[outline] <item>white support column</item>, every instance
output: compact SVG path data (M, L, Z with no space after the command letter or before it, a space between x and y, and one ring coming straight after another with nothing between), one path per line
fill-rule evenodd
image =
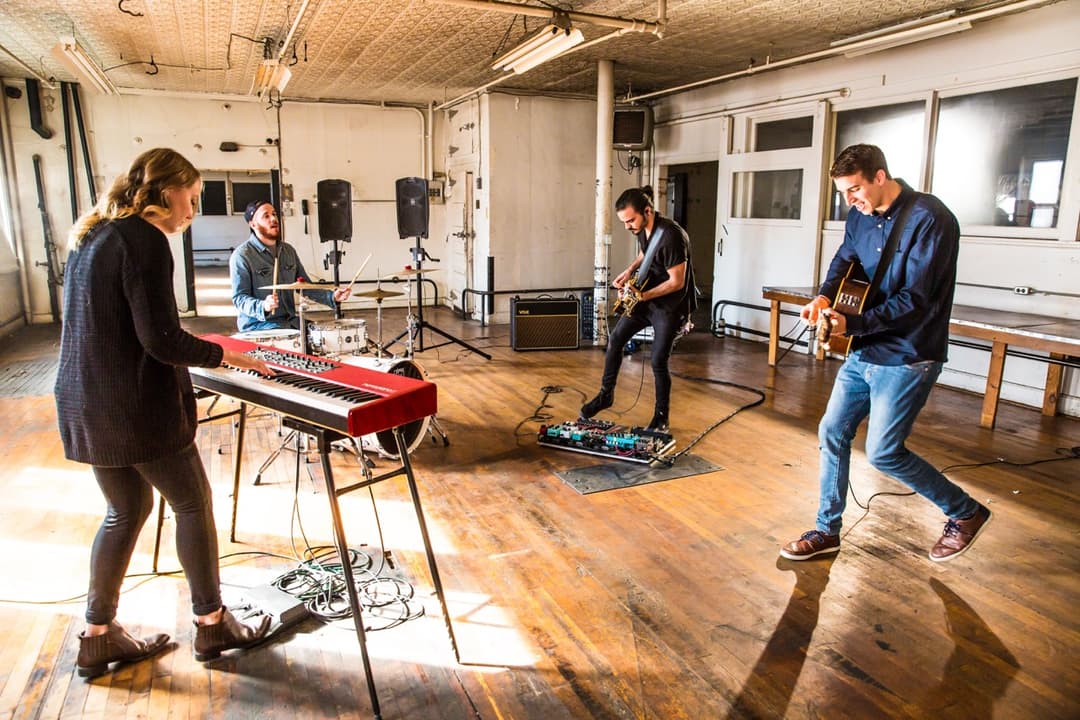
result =
M613 124L614 118L614 94L613 61L601 59L598 63L596 164L596 197L594 253L594 345L605 345L608 337L607 320L608 316L609 260L611 240L612 190L613 182L612 171Z

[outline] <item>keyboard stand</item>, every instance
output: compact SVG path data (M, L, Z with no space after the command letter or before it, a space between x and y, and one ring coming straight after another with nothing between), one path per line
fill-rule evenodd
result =
M456 660L460 663L460 657L434 553L432 548L420 499L401 426L394 428L393 432L399 449L401 467L340 488L336 487L330 462L332 442L347 439L347 435L285 415L282 422L286 427L314 437L318 448L332 516L335 544L342 566L348 600L359 645L374 718L382 720L366 644L366 635L362 615L362 611L349 558L349 549L341 516L338 498L345 494L403 474L407 479L411 497L425 549L429 569Z

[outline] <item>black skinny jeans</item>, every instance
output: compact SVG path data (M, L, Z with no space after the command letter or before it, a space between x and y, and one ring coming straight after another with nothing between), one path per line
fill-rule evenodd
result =
M669 414L671 379L668 364L675 338L683 319L680 312L663 309L650 302L642 305L630 316L621 316L609 336L605 358L604 371L601 382L602 389L613 392L615 387L623 357L623 349L633 336L647 326L653 326L653 333L651 362L654 377L655 399L655 412Z
M193 443L179 453L145 463L124 467L93 467L94 474L108 504L107 513L92 545L88 602L85 618L89 624L107 624L115 618L121 585L139 534L154 505L153 488L157 489L165 498L175 513L177 553L189 585L194 615L211 614L221 607L217 538L212 506L211 489L197 449Z

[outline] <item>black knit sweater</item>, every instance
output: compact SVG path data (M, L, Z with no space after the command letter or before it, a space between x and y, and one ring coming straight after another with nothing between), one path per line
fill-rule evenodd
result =
M78 250L70 255L65 270L63 324L59 367L55 389L59 428L67 458L99 466L127 466L157 459L181 450L193 441L197 422L195 400L187 366L214 367L221 363L223 352L221 346L201 340L181 329L172 284L174 265L167 238L161 231L138 216L102 223L90 231Z

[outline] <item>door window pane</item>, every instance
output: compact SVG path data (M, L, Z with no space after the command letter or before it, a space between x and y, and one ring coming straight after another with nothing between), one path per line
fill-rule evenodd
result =
M924 141L923 136L925 104L922 100L912 102L837 112L836 120L836 154L848 146L861 143L876 145L884 152L891 176L903 179L917 189L921 177ZM844 198L833 187L828 220L846 220L848 207Z
M998 225L1054 228L1057 224L1062 180L1076 91L1077 79L1071 79L942 99L940 103L932 189L956 215L962 225Z
M790 170L740 172L734 173L732 208L731 216L737 218L784 219L800 219L803 170Z
M753 151L765 151L795 148L811 147L813 138L813 116L803 117L757 123L755 127L755 139Z

